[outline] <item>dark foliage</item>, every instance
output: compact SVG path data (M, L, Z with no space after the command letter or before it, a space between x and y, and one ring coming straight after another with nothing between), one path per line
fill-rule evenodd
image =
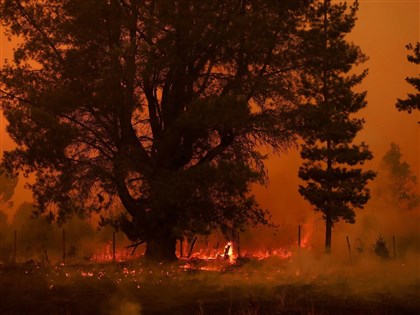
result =
M405 81L411 85L411 86L415 88L416 92L415 94L411 93L408 94L406 99L398 99L396 106L399 111L407 111L409 114L413 111L420 111L420 76L416 77L407 77ZM417 65L420 65L420 44L418 41L415 46L409 43L406 47L412 54L407 56L408 61Z
M360 166L367 160L372 159L372 155L365 143L353 144L354 137L363 127L363 119L352 116L366 106L365 92L359 93L353 92L353 87L360 83L366 75L367 71L360 74L349 74L353 66L363 62L367 59L357 46L345 39L345 35L349 33L355 25L358 6L357 1L349 7L344 3L332 3L328 1L316 1L311 7L309 14L308 27L304 32L305 43L308 59L306 71L301 80L301 105L294 113L297 117L295 123L304 141L301 150L301 157L305 160L299 171L299 177L307 183L299 186L299 193L314 206L316 211L322 212L326 225L326 247L328 251L331 246L331 230L335 222L342 219L349 223L355 223L355 208L362 208L368 200L370 195L366 185L376 175L371 171L365 171Z
M13 62L5 65L0 73L2 99L1 106L9 123L8 132L18 145L16 149L4 154L3 165L11 172L35 173L36 180L32 187L38 211L63 221L73 212L84 215L92 211L101 212L105 222L121 228L133 241L147 241L148 255L155 258L174 258L175 240L187 234L206 234L217 228L226 233L242 228L246 224L268 223L267 211L261 209L250 192L251 183L265 183L264 157L257 149L262 145L278 150L287 148L294 140L293 133L286 128L281 109L289 106L295 98L294 77L300 66L298 29L302 28L302 13L308 1L212 1L133 1L75 0L42 2L34 0L17 1L1 0L0 5L0 22L7 26L10 35L22 37L22 42L16 50Z

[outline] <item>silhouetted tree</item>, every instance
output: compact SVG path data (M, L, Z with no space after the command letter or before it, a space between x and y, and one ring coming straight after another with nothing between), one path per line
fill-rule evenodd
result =
M13 206L13 202L10 200L13 198L18 181L18 177L10 176L3 170L0 170L0 260L8 261L8 256L9 252L10 244L8 244L8 240L10 232L8 228L8 224L7 213L6 209L11 209Z
M10 261L10 256L12 251L12 247L10 241L10 234L8 222L8 218L7 214L0 210L0 262L6 262Z
M420 111L420 75L417 77L406 77L406 81L416 89L416 94L409 93L407 98L403 100L402 99L398 99L396 106L399 111L408 111L410 114L414 110ZM407 56L408 61L417 65L420 65L420 43L417 42L415 47L411 44L409 44L405 47L410 51L414 54Z
M297 109L298 124L304 143L301 148L301 157L305 160L299 171L299 177L307 183L299 186L299 193L314 206L316 211L322 212L326 225L325 247L328 253L331 248L331 234L334 223L342 219L349 223L355 223L355 208L362 208L369 198L369 192L366 187L367 181L374 177L374 172L362 170L359 165L373 156L364 143L359 145L353 144L354 138L363 125L363 119L350 117L366 106L365 93L358 93L351 91L366 75L366 71L359 75L348 75L352 67L366 60L359 48L345 39L345 35L350 33L355 24L358 5L357 0L350 8L344 3L333 4L327 1L316 1L311 7L305 37L305 43L309 59L305 74L302 78L302 105Z
M379 193L379 197L385 198L388 203L397 204L399 209L406 210L411 210L417 208L420 204L420 197L417 191L417 179L410 167L408 163L402 160L402 154L399 146L395 143L391 143L391 146L382 159L380 167L380 175L385 175L381 178L384 179L378 183Z
M4 170L0 170L0 204L3 203L3 204L9 202L12 198L14 194L18 181L18 177L8 175Z
M267 213L260 208L250 192L250 183L265 182L264 157L256 148L260 145L267 145L277 150L286 148L293 140L293 134L285 129L283 119L278 109L289 104L294 99L294 70L300 66L296 55L300 42L295 32L301 26L301 12L307 1L226 0L174 1L161 0L147 1L107 0L27 1L1 0L0 5L0 19L12 35L20 36L22 42L15 51L13 63L5 65L1 72L2 90L2 108L9 122L8 131L19 147L4 155L3 163L10 170L37 174L32 188L39 212L54 209L58 219L64 219L71 212L103 211L120 200L125 210L113 223L123 230L131 240L147 242L146 256L155 259L175 259L175 240L186 234L205 234L216 228L226 232L249 223L267 223Z

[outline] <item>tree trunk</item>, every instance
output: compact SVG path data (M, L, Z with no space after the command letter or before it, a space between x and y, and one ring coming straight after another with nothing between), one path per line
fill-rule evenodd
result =
M146 258L155 261L173 261L177 260L176 254L176 238L168 236L166 237L162 235L148 240L147 243L145 255Z
M326 230L325 247L326 253L330 253L331 251L331 243L332 225L332 220L330 215L326 215Z

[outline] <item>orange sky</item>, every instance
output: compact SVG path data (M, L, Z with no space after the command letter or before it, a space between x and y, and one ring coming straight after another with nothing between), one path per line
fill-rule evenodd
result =
M366 141L374 153L375 159L367 165L375 169L384 153L388 150L391 142L397 143L400 147L405 159L411 166L415 174L419 175L420 163L420 128L416 122L420 120L420 114L417 112L410 115L404 112L398 112L395 107L397 97L404 98L407 93L411 91L410 86L404 81L405 77L418 75L419 68L407 62L405 44L419 41L420 23L420 0L360 0L359 20L350 38L360 46L370 59L364 66L369 68L369 74L360 88L368 91L368 107L361 112L361 116L365 117L366 123L364 130L359 134L357 141ZM311 206L298 195L297 190L298 183L297 173L300 162L297 151L292 151L281 157L271 157L267 164L270 178L270 184L268 188L260 187L255 188L258 200L266 208L272 212L274 221L281 224L296 224L306 222L312 215ZM13 147L13 143L5 132L5 119L0 115L0 153ZM6 40L4 36L0 31L0 66L6 58L11 58L13 45ZM29 191L23 189L24 181L20 181L14 201L17 204L32 199Z
M398 112L395 107L397 97L404 98L407 92L414 92L404 79L408 76L417 76L419 72L419 67L407 62L405 44L412 42L420 41L420 1L386 0L377 1L369 0L361 0L358 16L358 21L350 39L360 46L370 59L361 68L369 68L369 74L359 89L368 91L368 106L359 113L367 120L365 126L358 136L356 141L364 141L368 143L374 154L374 160L366 164L372 168L376 168L381 158L389 148L392 141L400 145L405 160L410 164L414 173L418 175L420 167L420 128L416 122L420 120L420 113L416 112L410 115L405 112ZM266 189L257 189L260 202L270 208L278 220L289 216L296 217L295 213L304 208L311 208L308 204L299 197L296 188L298 184L297 173L300 162L298 152L290 152L285 156L278 158L274 158L269 161L270 187Z

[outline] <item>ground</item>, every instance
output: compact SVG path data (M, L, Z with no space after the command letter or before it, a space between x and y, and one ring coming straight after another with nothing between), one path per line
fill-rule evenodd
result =
M127 262L42 266L32 263L17 265L0 265L0 314L68 315L97 314L111 315L192 314L203 315L220 314L239 315L274 314L319 315L336 314L373 314L420 314L420 284L418 272L405 262L399 261L351 262L334 268L324 261L311 261L305 257L285 260L274 258L262 260L242 260L234 264L227 261L204 262L199 260L183 261L170 265L154 264L139 260Z

